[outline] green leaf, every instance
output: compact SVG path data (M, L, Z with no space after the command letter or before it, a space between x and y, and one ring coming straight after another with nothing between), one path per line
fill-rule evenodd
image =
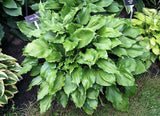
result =
M86 28L90 28L91 30L95 31L99 29L105 25L106 21L105 17L101 15L94 15L96 16L92 16L87 26L86 27Z
M131 72L134 72L136 69L137 64L135 59L131 58L121 58L118 62L119 67L124 67Z
M49 47L48 43L44 40L39 39L35 39L37 40L34 40L26 46L24 50L24 54L27 54L34 57L41 58L45 58L50 55L50 54L52 51Z
M50 94L54 94L58 91L62 89L62 88L65 84L65 77L63 72L58 72L56 79L54 83L54 85L51 91L50 90Z
M106 88L105 95L106 93L106 97L111 103L112 101L112 103L115 109L116 108L118 110L124 111L128 111L129 105L129 98L125 97L119 90L116 86L110 86Z
M77 62L80 64L86 64L90 67L95 64L97 59L98 59L98 55L96 50L91 48L92 49L87 49L85 53L80 52L78 57L77 58Z
M96 109L98 105L98 100L96 99L87 99L87 103L91 108Z
M143 73L147 71L145 67L145 64L140 60L136 60L136 64L137 64L135 72L136 75Z
M40 63L36 66L33 66L33 67L30 74L32 76L38 76L36 75L40 74L40 70L42 66L42 63Z
M127 51L128 56L132 57L133 58L143 55L144 51L144 48L141 47L143 46L135 45L133 47L126 49Z
M99 95L99 91L93 88L89 88L87 91L87 98L92 99L97 99L98 95Z
M93 69L85 69L87 68L83 69L82 82L83 88L84 86L85 92L88 88L92 87L95 82L96 77L95 74L95 70Z
M57 76L57 70L54 68L56 68L56 64L52 63L45 62L42 66L40 72L41 77L46 79L46 81L49 87L49 90L52 90L54 85L54 82Z
M109 37L113 38L118 37L122 35L122 33L112 28L108 27L105 27L101 28L98 32L99 35L103 37Z
M81 29L76 30L74 34L73 32L73 36L80 41L79 42L78 48L82 48L89 44L92 40L95 34L91 29L83 28L79 28Z
M133 86L135 81L135 80L132 74L127 70L126 69L126 68L121 67L119 70L119 74L115 74L117 81L118 84L124 86Z
M111 40L112 46L111 44L111 48L113 48L121 44L121 41L117 38L112 38Z
M117 2L113 2L111 5L106 8L107 12L111 13L115 13L121 11L120 6Z
M90 19L90 15L91 9L89 6L89 4L87 7L83 7L79 13L77 14L76 21L79 23L84 25L87 24ZM84 17L85 17L85 18L84 19Z
M37 101L43 99L49 92L49 87L47 83L43 81L40 86L40 88L38 92Z
M74 70L71 74L72 80L73 83L79 86L80 81L81 83L82 75L82 68L79 66L78 68Z
M42 78L39 76L38 76L34 78L31 82L28 89L29 91L33 86L37 85L40 85L42 82Z
M16 9L10 9L3 7L3 9L5 12L7 14L11 16L17 16L22 15L22 11L21 7L17 7Z
M98 58L108 59L108 55L106 50L97 50L98 56Z
M18 24L17 25L21 32L25 34L25 35L30 38L34 35L30 35L30 32L36 29L35 25L32 23L28 23L25 21L20 21L16 23Z
M74 17L76 14L78 10L78 7L76 7L68 13L64 18L63 20L63 24L67 24L71 22L73 22L71 21L75 18Z
M131 95L135 95L136 93L137 88L135 84L134 86L126 86L125 89L125 93L129 98Z
M122 44L120 46L122 47L129 48L134 44L136 43L136 40L129 39L128 37L123 36L118 39L120 40Z
M68 96L66 95L64 91L61 91L57 93L57 99L59 103L60 104L65 108L67 104L68 100Z
M83 108L83 109L86 113L90 115L93 114L94 110L95 109L92 109L85 101L85 103L82 108Z
M124 35L132 38L136 38L140 33L140 30L137 29L132 27L127 27L129 28L125 28L123 32Z
M71 92L72 93L75 89L76 91L77 85L73 83L72 84L71 77L69 74L66 74L65 84L63 88L64 88L64 92L69 96Z
M18 74L20 75L26 73L31 70L33 66L37 66L38 62L38 59L33 57L26 57L22 63L23 68L20 70Z
M100 68L106 72L111 73L117 73L117 68L115 64L112 60L107 60L102 59L98 60L97 64L99 68Z
M104 0L99 0L96 4L97 6L106 7L107 7L112 4L113 0L106 0L108 1Z
M86 96L84 88L80 85L71 95L72 99L76 106L77 107L81 108L84 104L86 99Z
M40 112L41 114L47 111L51 106L52 99L52 95L48 95L44 97L40 102Z
M68 39L67 38L63 44L63 48L64 47L66 52L73 50L78 44L78 41L73 41L73 42Z
M112 44L110 39L106 37L101 37L97 38L97 41L92 44L98 49L105 50L111 50L111 48Z
M97 76L96 77L96 83L103 86L112 86L110 85L115 84L116 80L116 79L114 74L110 74L101 70L97 70L99 71L96 71Z
M17 8L17 5L15 1L13 0L4 0L3 2L3 6L7 8Z
M99 6L98 6L95 4L90 3L89 6L91 8L91 12L94 13L105 12L106 11L103 7Z
M127 56L127 52L126 49L118 47L116 48L115 48L112 50L113 54L114 54L120 57L125 56Z
M152 50L155 55L159 55L160 53L159 47L160 46L156 45L152 48Z
M7 96L5 95L4 95L0 97L0 103L3 104L7 104L8 102Z
M54 50L46 57L46 61L51 62L58 62L62 59L62 55L61 52L59 52L55 50Z

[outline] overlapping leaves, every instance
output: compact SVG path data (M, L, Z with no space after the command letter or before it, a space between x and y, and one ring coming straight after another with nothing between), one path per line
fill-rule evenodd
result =
M10 99L14 97L14 93L15 95L18 91L17 88L15 84L21 79L23 78L21 76L17 74L20 70L21 68L19 64L15 62L17 60L12 57L1 53L0 54L0 107L2 107L6 104L8 103L8 99Z
M90 16L90 20L84 17L86 10L84 6L82 9L83 4L79 6L73 7L80 2L72 0L72 2L61 0L58 3L62 5L66 4L58 13L47 9L40 3L40 11L41 16L39 25L41 29L30 29L31 32L29 36L37 37L37 39L28 44L24 49L24 54L30 63L26 63L25 59L23 63L24 67L20 73L25 73L29 71L37 77L32 80L30 88L35 85L40 85L40 88L38 92L38 100L40 100L41 113L45 112L51 105L51 101L55 99L64 107L67 105L68 100L72 100L78 108L83 108L88 114L92 114L97 107L98 103L98 97L100 92L105 93L106 98L111 102L115 108L124 111L126 111L128 107L130 93L132 93L132 89L125 89L126 88L135 88L134 77L132 76L145 72L150 65L152 54L140 44L140 42L136 40L139 34L139 30L131 26L130 22L127 20L118 18L114 18L114 15L110 16L97 15ZM85 0L87 6L93 3L95 3L103 6L109 4L102 0L101 1L97 0L89 1ZM116 85L122 86L125 90L123 94ZM65 14L66 10L71 11L70 14ZM78 13L75 9L81 9ZM26 69L25 64L30 67ZM39 32L36 35L32 32ZM35 70L36 66L40 67L36 70ZM103 88L105 88L106 92L103 92ZM83 18L78 19L81 15ZM60 9L57 6L56 9Z

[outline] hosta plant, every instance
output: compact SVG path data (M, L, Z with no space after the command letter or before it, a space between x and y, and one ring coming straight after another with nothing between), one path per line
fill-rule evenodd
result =
M31 76L37 76L32 81L29 87L29 89L36 85L40 85L40 88L38 92L37 100L40 101L40 105L41 113L45 112L50 107L53 100L55 100L65 108L69 100L73 101L78 108L83 108L86 113L92 114L97 107L99 99L101 100L100 93L102 93L105 98L112 103L115 108L122 111L127 111L129 104L129 96L135 93L136 87L134 76L145 72L155 58L148 50L140 45L140 40L136 40L139 34L139 30L133 27L130 22L126 19L114 18L114 15L108 16L97 14L86 15L85 12L87 12L86 7L82 8L81 4L75 7L72 6L74 2L66 2L59 0L64 4L72 4L66 8L72 10L68 13L64 8L59 11L50 8L46 9L44 5L40 4L40 8L39 12L41 16L39 24L40 29L37 29L33 24L29 24L24 21L18 22L18 25L21 31L29 37L34 37L35 39L25 47L23 53L26 57L22 64L23 67L19 74L22 74L31 71ZM54 6L56 4L49 4ZM94 2L99 0L93 0Z
M160 55L160 12L156 12L158 11L155 9L150 9L144 8L143 11L143 13L137 12L135 14L135 18L137 18L132 20L134 26L138 28L140 31L141 36L142 37L138 38L144 41L141 41L141 45L142 45L148 49L151 49L154 54L158 56Z
M15 84L21 79L23 78L21 76L17 74L21 68L21 67L18 63L14 62L17 60L16 59L10 56L6 55L2 53L1 54L1 49L0 52L0 107L2 107L9 102L7 101L15 96L13 95L16 94L18 92L17 88Z

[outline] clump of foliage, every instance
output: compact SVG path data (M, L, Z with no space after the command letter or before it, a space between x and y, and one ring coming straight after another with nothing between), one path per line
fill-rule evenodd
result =
M143 13L137 12L135 14L135 18L137 18L132 20L134 26L138 28L140 31L141 37L138 39L142 39L141 45L142 45L148 49L152 49L152 51L155 55L159 56L160 54L160 49L159 51L160 43L160 12L156 12L158 11L155 9L150 9L144 8L143 11Z
M10 56L6 55L2 53L1 54L1 49L0 52L0 107L1 107L8 103L8 100L14 97L14 94L18 92L17 88L15 84L21 79L23 78L20 75L16 74L20 71L21 67L18 63L14 62L16 61L16 59Z
M103 0L92 0L94 1L84 0L85 2L73 0L68 1L60 0L62 2L45 5L40 4L40 8L39 12L41 16L39 24L40 29L37 29L33 24L29 24L24 21L18 22L18 25L21 31L29 37L34 37L35 39L25 47L23 53L26 57L22 64L23 68L20 73L21 74L31 71L31 76L36 76L31 83L29 89L36 85L40 85L37 100L40 101L40 105L41 113L45 112L51 105L51 102L56 99L58 103L65 107L66 107L68 100L73 101L78 108L83 108L87 114L92 114L97 107L98 103L98 99L100 99L100 92L104 95L107 100L111 102L116 109L127 112L129 104L129 96L136 92L135 78L132 76L144 73L155 59L153 54L152 54L145 48L139 44L141 40L135 40L139 35L139 30L133 27L131 23L126 19L115 18L114 15L109 16L105 16L101 14L92 14L90 6L100 7L91 3L95 3L103 5L109 1ZM64 6L62 8L58 7L60 5ZM53 6L51 8L47 5Z

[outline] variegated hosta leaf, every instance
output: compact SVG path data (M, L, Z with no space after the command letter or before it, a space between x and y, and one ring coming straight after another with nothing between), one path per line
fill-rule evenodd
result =
M14 62L16 61L16 59L10 56L0 53L0 107L2 107L6 104L8 103L8 99L10 99L14 97L14 93L15 95L18 91L16 86L14 85L21 79L23 78L21 76L17 74L21 68L21 67L18 63Z

